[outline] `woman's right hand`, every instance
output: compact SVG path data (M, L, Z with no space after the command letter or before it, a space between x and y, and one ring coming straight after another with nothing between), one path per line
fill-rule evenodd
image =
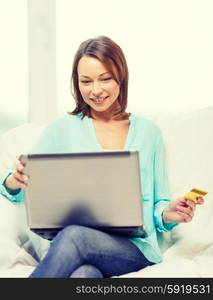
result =
M18 159L16 163L16 168L13 173L8 176L5 183L8 188L14 190L27 188L28 178L24 172L25 168L25 167Z

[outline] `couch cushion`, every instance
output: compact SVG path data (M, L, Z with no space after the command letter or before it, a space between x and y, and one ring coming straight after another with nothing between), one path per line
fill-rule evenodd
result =
M43 126L40 126L36 124L31 123L27 123L11 129L5 133L0 137L0 145L1 143L0 152L0 177L11 168L15 165L14 164L16 157L22 153L26 153L27 151L35 141L36 139L40 134L43 129Z

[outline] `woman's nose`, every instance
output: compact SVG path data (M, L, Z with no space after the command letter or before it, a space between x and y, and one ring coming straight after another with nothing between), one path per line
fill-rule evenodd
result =
M94 83L92 88L92 92L94 96L98 96L102 94L102 88L100 84L98 83Z

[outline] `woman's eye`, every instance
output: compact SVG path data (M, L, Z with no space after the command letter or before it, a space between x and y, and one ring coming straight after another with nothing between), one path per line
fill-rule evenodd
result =
M81 83L87 84L91 82L86 80L85 81L81 81Z
M104 81L108 81L113 78L110 77L108 78L101 79Z

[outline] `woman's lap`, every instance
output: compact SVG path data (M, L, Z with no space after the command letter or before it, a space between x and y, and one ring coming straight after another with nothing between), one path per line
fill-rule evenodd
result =
M107 233L94 229L82 226L74 225L70 225L59 232L52 242L49 250L45 258L41 261L32 275L32 277L72 277L72 273L78 269L83 265L89 265L94 266L94 269L98 269L103 275L105 277L117 276L123 274L136 271L152 264L148 261L137 247L126 237L116 235ZM90 270L88 266L85 270ZM52 270L47 271L48 268Z

